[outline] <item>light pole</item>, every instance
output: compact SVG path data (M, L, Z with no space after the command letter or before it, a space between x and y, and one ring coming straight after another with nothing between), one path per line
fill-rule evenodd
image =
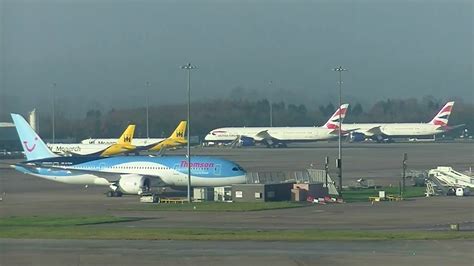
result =
M187 134L187 154L188 168L187 197L187 201L191 203L191 163L190 142L190 100L191 78L191 70L198 68L190 63L186 64L180 68L186 70L188 75L187 76L188 80L187 85L187 130L186 128Z
M269 104L270 110L269 108L270 114L270 127L273 127L273 106L271 97L272 93L271 88L272 90L272 81L269 81L269 90L270 88L269 96L270 94L269 100Z
M145 93L146 101L146 134L148 140L149 138L149 99L148 94L150 90L149 91L150 84L151 83L147 81L146 84L146 89Z
M339 181L339 193L341 196L342 188L342 146L341 139L342 125L342 121L341 116L342 110L340 110L338 119L339 123L338 138L338 159L336 164L338 169L339 169L338 173ZM345 69L341 66L337 67L332 70L339 72L339 105L338 110L342 104L342 73L343 71L347 71L347 69Z
M52 120L52 143L55 143L55 93L56 83L53 83L52 86Z

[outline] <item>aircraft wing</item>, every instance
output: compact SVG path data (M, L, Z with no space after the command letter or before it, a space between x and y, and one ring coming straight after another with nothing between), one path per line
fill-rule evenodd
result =
M458 128L463 127L466 125L464 124L458 124L460 125L450 126L446 126L442 127L444 131L450 131Z
M258 141L263 141L263 140L268 142L269 141L279 141L279 139L274 137L270 134L269 135L268 130L264 130L259 132L255 135L254 139Z
M143 146L137 146L136 149L138 151L145 151L150 149L164 142L165 141L167 140L165 139L162 140L157 142L156 142Z
M349 133L354 132L360 129L361 128L355 128L353 129L345 130L341 130L341 135L347 135ZM330 132L330 134L337 135L339 134L339 129L334 129L334 130Z
M367 130L367 132L371 133L373 135L382 135L384 134L381 129L381 126L375 126L377 127L373 127Z
M40 174L39 169L40 168L50 168L52 172L53 171L66 171L71 174L71 173L80 174L92 174L100 177L105 179L110 182L116 182L120 179L122 175L129 175L129 173L111 173L94 170L74 169L70 167L66 166L45 166L37 164L30 163L22 164L24 163L20 163L15 165L16 166L22 167L31 171L32 172Z

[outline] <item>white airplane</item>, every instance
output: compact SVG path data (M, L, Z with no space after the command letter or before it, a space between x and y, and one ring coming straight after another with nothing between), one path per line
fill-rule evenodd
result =
M133 138L131 144L138 147L139 146L145 146L156 143L162 142L166 138ZM108 145L116 143L117 139L109 138L96 138L98 139L88 138L90 139L85 139L81 141L81 144L99 144L103 145L106 144Z
M447 132L448 131L465 125L448 126L448 120L453 108L454 102L448 102L443 107L431 121L427 123L365 123L343 124L342 127L343 131L351 132L351 134L362 134L366 137L372 138L378 141L382 141L388 138L397 137L406 137L429 136Z
M118 140L116 138L113 143L107 144L89 144L50 143L47 144L48 148L56 154L65 155L90 156L109 156L118 154L123 153L130 153L135 152L136 146L132 145L131 142L133 140L133 136L135 128L135 125L129 125Z
M339 120L341 116L341 123L344 118L349 104L343 104L331 117L323 126L319 127L313 126L315 127L230 127L214 129L207 134L205 138L205 142L224 143L229 143L237 140L248 139L253 142L262 143L270 147L286 147L287 143L296 142L311 142L331 139L338 136L339 126Z
M162 151L163 149L167 149L182 146L186 144L187 142L184 136L186 131L187 121L181 121L171 135L167 138L158 138L138 139L138 140L134 138L131 140L131 144L136 147L135 152L137 153L141 151ZM109 145L117 142L112 139L87 139L82 141L82 145Z
M46 145L21 115L11 114L25 153L27 160L11 166L23 173L62 183L86 185L101 185L110 187L109 196L120 196L124 193L129 194L140 194L149 191L152 180L165 186L171 186L182 187L187 185L188 169L191 173L191 185L196 187L217 186L226 186L239 183L246 183L246 172L238 164L221 158L205 156L192 156L189 165L186 156L123 156L107 157L75 156L61 157L51 152Z

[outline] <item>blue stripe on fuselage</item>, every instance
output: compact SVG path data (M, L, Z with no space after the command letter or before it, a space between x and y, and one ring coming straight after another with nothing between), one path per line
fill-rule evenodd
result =
M53 166L60 167L72 167L74 166L85 170L90 169L96 171L105 168L132 163L155 163L175 170L181 173L186 174L188 170L187 163L187 158L183 156L162 156L158 157L142 156L118 156L116 157L58 157L24 162L40 165L43 167ZM191 173L193 176L206 177L228 177L245 175L245 171L240 166L233 162L224 159L213 157L196 156L191 158Z

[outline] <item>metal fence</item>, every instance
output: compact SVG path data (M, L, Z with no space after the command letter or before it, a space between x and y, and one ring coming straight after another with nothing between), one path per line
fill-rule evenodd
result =
M321 183L325 184L326 180L326 171L319 169L308 169L304 171L280 172L248 172L246 176L246 183L251 184L261 184L284 183L294 182L297 183ZM335 183L329 175L327 175L328 189L330 194L334 195L338 195Z

